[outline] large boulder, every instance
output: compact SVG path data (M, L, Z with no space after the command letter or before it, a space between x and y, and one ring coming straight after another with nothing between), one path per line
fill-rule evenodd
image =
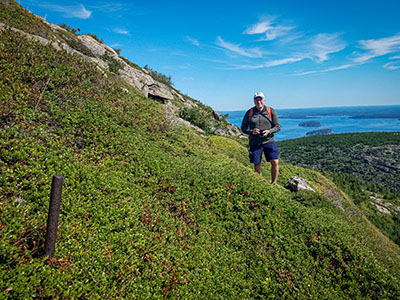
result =
M85 46L89 49L90 49L93 54L97 57L101 57L102 56L108 51L108 52L113 54L113 56L118 56L114 49L113 49L105 44L99 42L95 39L92 37L88 35L78 35L76 38Z
M173 100L174 98L171 92L171 87L170 89L167 85L160 82L155 81L155 83L148 86L149 90L149 95L148 97L158 101L164 104L169 100Z

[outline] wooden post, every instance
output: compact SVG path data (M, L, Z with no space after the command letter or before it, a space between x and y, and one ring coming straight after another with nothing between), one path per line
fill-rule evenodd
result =
M55 246L58 224L59 214L60 210L61 198L62 190L63 176L59 175L53 175L49 208L47 224L46 236L45 243L45 254L50 258L54 257L55 250Z

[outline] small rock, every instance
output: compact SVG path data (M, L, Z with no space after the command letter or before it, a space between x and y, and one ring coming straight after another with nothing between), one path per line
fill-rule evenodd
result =
M288 180L288 184L289 183L291 189L296 192L300 190L309 190L315 192L315 190L308 186L306 182L306 179L300 177L294 176Z
M391 213L387 208L371 201L372 204L375 205L376 209L380 212L384 214L388 214L390 215Z
M14 205L15 207L20 206L25 206L27 204L27 200L24 199L20 197L18 197Z

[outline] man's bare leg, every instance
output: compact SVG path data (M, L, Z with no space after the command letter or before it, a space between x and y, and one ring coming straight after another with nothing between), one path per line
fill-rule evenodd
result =
M255 172L258 172L256 173L261 174L261 163L257 164L254 164L254 168Z
M278 176L279 170L279 161L278 159L274 159L270 161L271 165L271 183L276 185Z

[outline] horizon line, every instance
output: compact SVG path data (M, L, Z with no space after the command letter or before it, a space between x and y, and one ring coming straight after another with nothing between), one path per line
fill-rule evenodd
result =
M373 104L371 105L349 105L331 106L327 106L299 107L280 108L276 108L276 110L291 109L310 109L329 108L341 108L360 107L386 107L399 106L400 108L400 104ZM215 110L218 112L235 112L247 110L248 109L239 109L235 110Z

